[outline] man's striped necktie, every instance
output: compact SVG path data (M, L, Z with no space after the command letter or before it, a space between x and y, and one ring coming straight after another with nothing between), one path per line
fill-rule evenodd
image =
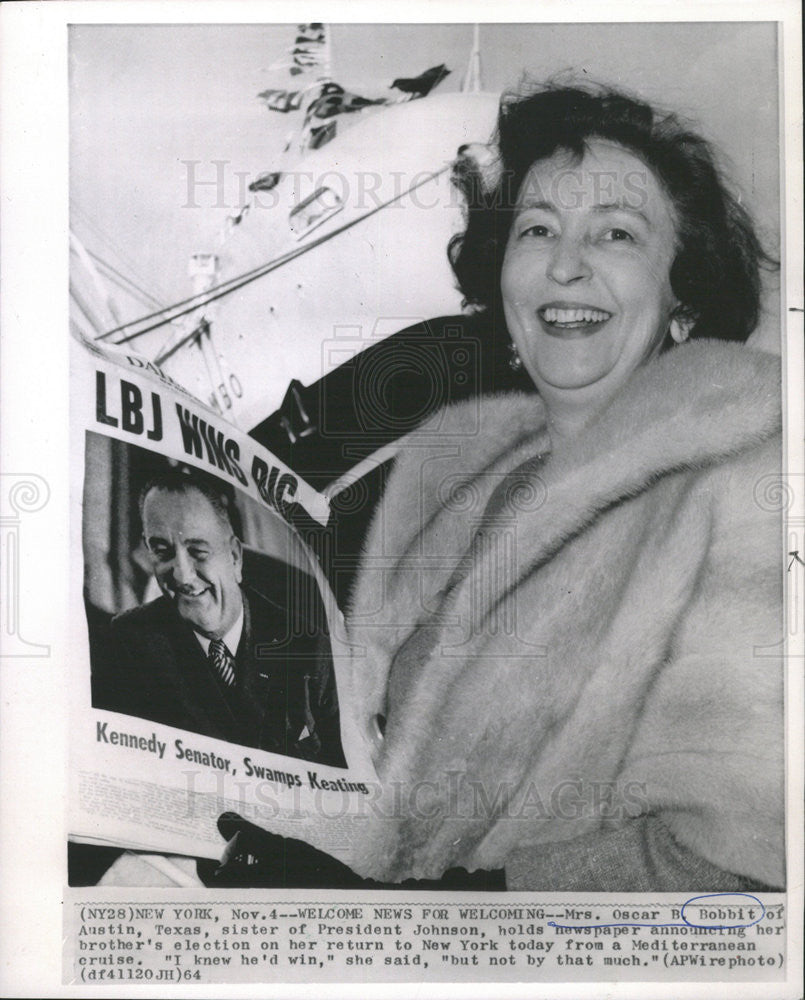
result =
M234 663L234 659L221 638L215 638L210 641L208 655L211 665L227 686L232 686L235 680Z

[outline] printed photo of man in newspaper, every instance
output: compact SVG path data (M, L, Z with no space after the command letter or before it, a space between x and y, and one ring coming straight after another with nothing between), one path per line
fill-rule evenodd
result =
M312 629L297 601L283 601L260 586L258 566L269 558L253 551L244 560L244 547L233 526L229 506L213 479L185 469L166 469L151 477L140 490L138 504L146 559L162 595L114 616L102 643L106 650L93 656L93 707L119 712L232 743L335 766L345 765L340 744L338 703L326 629Z

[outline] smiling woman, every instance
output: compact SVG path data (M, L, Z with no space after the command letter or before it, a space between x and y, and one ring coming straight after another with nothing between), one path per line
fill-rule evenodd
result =
M469 208L467 229L450 246L454 269L468 301L485 311L490 325L504 322L539 395L500 395L449 407L404 440L367 540L348 614L358 711L383 787L366 824L359 874L384 881L437 878L454 868L504 870L507 888L564 891L725 891L784 885L781 661L756 654L778 648L782 634L781 512L757 501L756 484L780 471L779 359L744 346L759 316L759 265L765 259L748 215L722 183L707 143L675 119L623 94L587 87L542 89L501 104L497 176L463 173Z
M504 257L501 286L506 322L521 360L551 411L555 431L574 428L592 410L607 401L639 365L657 353L670 328L680 338L685 329L680 318L671 318L679 305L671 288L670 272L677 246L674 205L644 163L621 146L593 138L580 163L563 152L534 164L523 181Z
M390 787L432 783L428 808L376 822L366 859L367 874L435 876L452 864L504 869L510 889L685 890L782 883L782 689L779 665L753 654L781 637L780 513L760 508L752 491L760 476L780 470L778 359L733 342L745 341L759 319L760 264L768 263L747 213L724 185L707 142L680 121L624 94L588 86L540 88L501 102L496 170L462 174L469 207L466 231L450 245L452 263L467 300L505 326L540 397L500 396L440 413L438 441L424 428L405 442L368 540L350 617L353 639L366 647L363 715L381 718L385 738L374 741L378 770Z
M456 178L470 205L466 231L451 241L450 257L467 302L496 311L501 303L501 272L512 221L526 201L568 211L599 208L626 209L632 226L641 214L649 216L649 201L665 200L674 225L674 248L668 279L677 302L676 314L691 322L690 335L744 341L759 322L760 264L774 264L761 247L749 215L723 181L709 143L678 116L653 110L648 104L615 91L586 87L548 87L503 98L498 123L498 162L493 181L485 183L469 171ZM595 155L607 147L617 163L595 163ZM626 224L614 239L634 235ZM530 171L539 173L536 186ZM552 163L551 178L544 173Z

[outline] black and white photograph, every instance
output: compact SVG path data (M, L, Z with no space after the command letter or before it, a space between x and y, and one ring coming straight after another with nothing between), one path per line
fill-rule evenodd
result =
M61 23L65 196L58 236L65 284L48 342L61 343L62 478L9 452L6 524L9 691L27 654L62 674L64 821L53 833L62 955L51 988L226 985L428 984L434 990L572 987L586 997L644 984L647 996L795 996L801 976L803 459L801 176L800 14L791 3L680 6L676 19L627 4L530 21L519 6L494 22L442 16L377 23L357 12L315 22L250 5L208 8L74 3ZM31 550L45 493L62 511L58 632L30 616Z
M89 435L84 499L86 597L92 672L92 706L165 724L180 729L302 759L342 766L337 694L324 609L317 600L315 581L307 574L289 536L277 528L278 520L238 506L235 490L226 490L212 476L154 459L148 451ZM131 488L121 496L115 487L126 482ZM119 501L110 511L109 497Z

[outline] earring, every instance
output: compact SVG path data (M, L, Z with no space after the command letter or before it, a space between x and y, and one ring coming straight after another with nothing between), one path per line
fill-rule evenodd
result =
M508 364L511 370L515 372L522 370L523 367L523 363L516 346L513 342L508 345L510 356Z
M671 320L669 330L672 339L678 344L685 342L689 338L690 332L691 322L686 319L676 317Z

